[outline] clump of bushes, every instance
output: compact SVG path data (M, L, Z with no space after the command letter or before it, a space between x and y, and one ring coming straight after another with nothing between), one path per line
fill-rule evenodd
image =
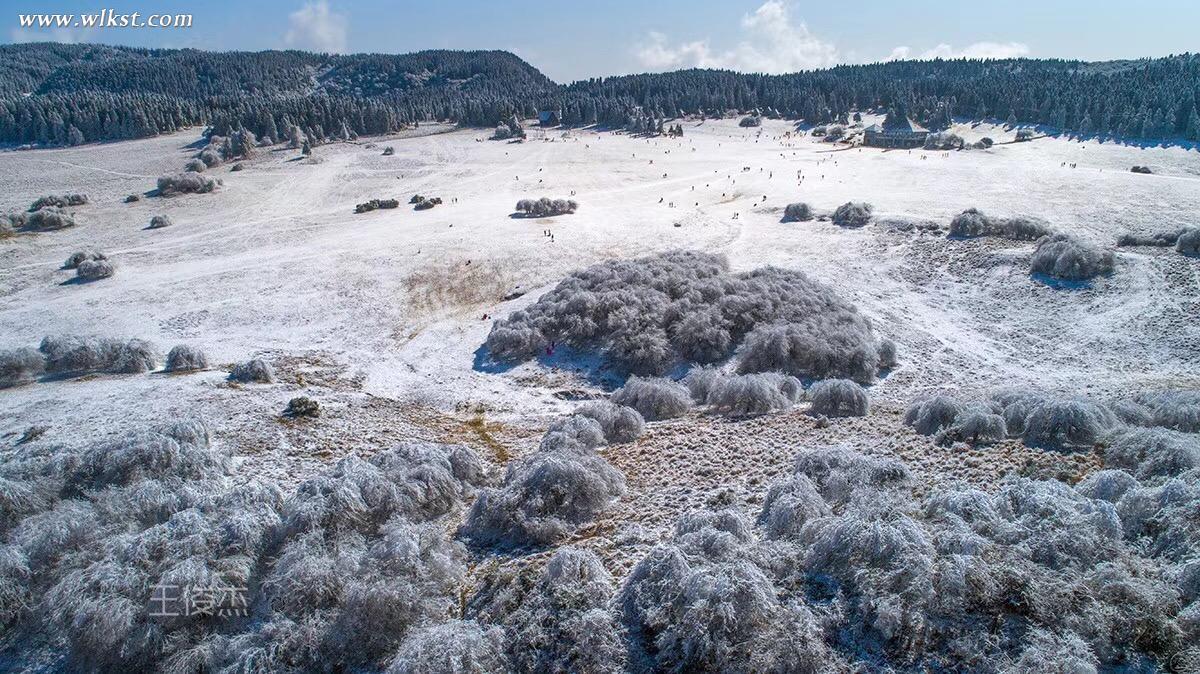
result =
M1024 142L1032 140L1034 136L1034 133L1033 129L1023 128L1017 130L1015 134L1015 142Z
M933 435L952 426L957 418L964 408L960 402L947 395L935 395L919 399L910 405L906 412L904 420L906 425L913 427L915 431L923 435Z
M152 217L148 226L149 229L156 229L171 226L173 223L169 216L165 215L156 215Z
M738 375L715 375L709 370L701 368L691 380L684 378L694 399L703 394L697 402L710 406L714 411L733 416L759 415L788 409L800 399L804 393L802 383L794 377L773 372Z
M757 114L751 114L741 118L739 122L739 126L744 128L757 127L761 126L762 122L762 117Z
M410 199L409 203L414 205L414 210L427 210L443 203L442 199L439 197L428 197L417 194L415 194Z
M124 341L108 338L73 336L46 336L38 347L45 359L45 369L47 373L79 375L99 372L120 373L141 373L153 370L157 367L158 353L151 343L138 339Z
M412 442L364 459L351 456L287 492L268 480L229 484L230 458L203 423L183 422L77 448L58 447L0 466L0 484L21 486L27 495L15 508L0 509L0 531L7 542L0 553L0 614L6 634L22 645L6 653L22 669L53 657L105 671L146 671L193 667L207 671L344 669L379 671L410 651L401 646L415 629L443 622L458 605L465 574L465 548L446 537L447 520L487 477L478 459L466 448Z
M957 150L962 149L965 145L964 139L959 135L948 131L928 134L924 145L924 149L929 150Z
M1156 232L1149 235L1137 235L1130 233L1123 234L1117 241L1117 247L1168 247L1175 246L1180 236L1190 229L1186 228Z
M642 415L634 408L605 401L596 401L585 404L576 410L575 414L595 420L599 424L607 443L616 444L632 442L643 434L645 427L645 421Z
M862 227L869 223L872 213L873 208L870 204L863 202L848 202L838 207L832 215L831 219L834 224L843 227L855 228Z
M849 377L869 384L880 366L880 342L874 335L869 322L829 288L796 271L768 268L732 275L724 258L696 252L675 251L641 259L610 261L571 274L531 306L495 323L486 344L490 357L502 361L523 361L537 356L554 343L599 353L606 361L635 374L661 374L681 363L713 363L735 356L740 373L777 371L803 378Z
M936 669L948 663L971 663L972 669L995 670L1065 666L1088 670L1166 661L1189 648L1190 613L1197 598L1195 565L1188 562L1199 536L1183 514L1200 502L1195 475L1166 486L1147 485L1120 471L1104 471L1074 488L1057 481L1010 480L990 494L960 483L938 487L918 499L908 469L898 462L827 448L804 450L797 458L795 474L770 487L756 526L736 511L698 511L681 517L672 540L648 553L630 575L620 594L634 657L647 659L649 669L703 671L787 671L784 662L805 671L875 669ZM1003 625L1008 638L980 636L979 625ZM739 616L739 620L719 620L712 615Z
M159 177L157 181L158 193L163 196L168 196L176 194L209 193L215 191L219 183L217 179L210 176L194 172L186 172L174 175L167 175Z
M232 381L247 383L275 383L274 369L264 360L260 358L254 358L244 363L236 364L230 373L229 378Z
M805 601L787 601L776 569L767 560L778 559L759 538L752 523L739 510L699 510L680 517L671 540L655 548L634 567L618 597L630 635L631 660L645 662L649 671L735 672L838 671L848 668L842 657L829 649L820 621Z
M44 358L37 350L26 347L0 351L0 388L6 388L34 381L44 372Z
M77 269L84 261L106 260L107 256L103 253L92 249L86 249L74 253L65 260L63 267L65 269Z
M141 201L141 196L137 194L129 194L124 200L125 203L133 203Z
M1200 257L1200 228L1187 228L1178 238L1176 244L1176 251L1181 254L1193 257Z
M495 581L472 600L469 609L481 621L502 626L505 632L505 647L511 663L488 671L545 672L585 672L599 674L615 674L626 671L626 647L623 630L613 600L614 589L613 579L597 556L589 551L568 546L555 551L543 568L531 564L513 573L499 574Z
M510 464L500 488L483 490L476 500L460 533L477 545L508 547L552 544L565 539L580 526L592 520L625 490L624 478L594 450L605 442L604 430L595 419L577 415L558 421L548 430L536 452Z
M783 222L804 221L811 221L814 217L813 210L809 204L802 202L788 204L785 208Z
M185 163L184 168L184 172L202 173L207 170L208 166L205 162L198 158L194 158Z
M239 172L244 170L246 168L242 162L238 162L233 164L230 168L230 172Z
M988 409L977 407L969 407L957 415L953 424L939 434L939 442L946 444L957 442L963 442L974 445L990 445L1001 441L1007 438L1007 427L1004 417Z
M399 201L395 199L373 199L368 202L357 204L355 208L355 213L364 213L379 209L393 209L399 207Z
M112 277L115 273L115 267L111 261L107 259L85 259L79 263L76 269L76 277L81 281L88 282Z
M810 388L811 407L809 411L813 414L836 417L866 416L869 408L868 399L865 391L860 385L853 381L845 379L829 379L817 382Z
M552 199L543 197L535 200L523 199L517 202L515 210L531 217L545 217L575 213L578 207L577 201L567 199Z
M204 370L209 368L209 362L207 356L202 350L185 344L181 344L174 347L168 352L164 368L168 372L182 372Z
M975 208L970 208L952 218L948 235L953 238L970 238L986 236L995 236L1017 240L1036 240L1051 233L1049 227L1042 221L1024 216L1018 216L1010 218L991 218Z
M393 156L395 153L394 147L390 146L385 146L385 147L382 153L383 156Z
M85 194L67 194L65 195L58 195L44 196L39 198L32 203L28 210L31 213L42 209L51 207L60 209L72 206L79 206L89 204L89 197Z
M40 209L20 218L20 227L33 231L53 231L75 226L76 222L72 214L67 213L59 208L51 206Z
M290 399L286 408L283 413L284 416L292 418L314 418L320 416L320 407L318 402L306 396L298 396Z
M1114 266L1113 252L1102 250L1094 245L1066 234L1054 234L1040 238L1037 244L1031 262L1031 272L1066 281L1081 281L1112 273Z
M633 375L622 388L613 393L611 400L615 404L634 408L646 421L656 421L678 417L687 413L692 405L688 389L678 383L662 378L640 378Z
M1117 468L1133 474L1140 481L1151 481L1161 478L1173 478L1200 467L1200 439L1196 435L1162 428L1122 428L1105 438L1104 462L1106 467Z
M1135 165L1131 167L1130 171L1134 173L1141 174L1153 174L1152 170L1147 166Z

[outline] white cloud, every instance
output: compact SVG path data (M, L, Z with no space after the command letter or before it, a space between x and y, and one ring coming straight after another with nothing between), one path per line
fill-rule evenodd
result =
M643 66L656 70L665 70L692 67L729 69L746 72L782 73L836 65L840 61L838 52L834 45L812 34L802 21L793 23L789 8L782 0L767 0L752 14L744 15L740 23L742 38L734 48L722 51L714 51L706 40L670 44L667 36L658 32L649 32L645 42L635 48L635 55Z
M965 58L978 59L994 59L1017 58L1028 56L1030 52L1029 47L1025 44L1017 42L997 43L984 41L971 44L961 50L957 50L947 43L940 43L935 47L914 55L912 49L907 46L899 46L893 49L885 61L916 59L927 60L936 58L949 59Z
M284 39L287 46L295 48L322 52L341 53L346 52L348 21L346 16L332 11L325 0L318 0L306 4L300 9L290 14L288 18L288 30Z

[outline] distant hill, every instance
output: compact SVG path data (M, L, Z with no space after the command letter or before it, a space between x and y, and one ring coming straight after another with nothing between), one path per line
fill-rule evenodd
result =
M202 124L221 134L243 128L277 141L297 127L314 140L388 132L425 120L445 120L475 126L493 126L501 120L552 109L565 125L600 124L653 132L664 120L687 114L721 115L750 111L813 123L847 120L854 110L898 110L935 129L946 126L952 117L999 118L1015 123L1042 124L1083 134L1105 133L1134 138L1200 138L1200 56L1188 54L1164 58L1090 63L1064 60L908 61L842 67L783 75L760 75L710 69L598 78L560 86L512 53L500 51L426 51L402 55L378 54L330 55L295 51L215 52L39 43L0 46L0 143L64 144L147 136Z

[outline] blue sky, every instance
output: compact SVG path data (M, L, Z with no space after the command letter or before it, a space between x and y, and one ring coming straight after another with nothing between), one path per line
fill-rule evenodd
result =
M1177 0L1136 4L1101 1L909 2L866 0L851 4L772 0L688 0L508 3L491 0L388 2L381 0L264 0L244 2L158 0L153 3L104 0L111 5L69 0L28 2L0 0L1 41L49 40L225 50L295 48L344 52L404 52L430 48L513 50L558 82L607 74L668 70L695 66L773 72L900 58L1017 56L1078 58L1088 60L1158 56L1200 49L1200 2ZM104 6L118 13L194 14L191 29L144 28L39 30L18 28L18 13L95 13Z

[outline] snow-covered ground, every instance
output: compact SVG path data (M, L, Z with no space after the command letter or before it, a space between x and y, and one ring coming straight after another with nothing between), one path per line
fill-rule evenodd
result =
M465 130L319 146L315 164L299 160L296 150L263 150L239 172L212 169L225 183L217 193L123 202L127 194L152 191L157 175L179 171L196 150L197 131L137 141L52 150L0 153L0 208L18 211L41 195L84 191L92 203L75 208L76 228L0 241L0 348L35 346L48 333L148 338L164 352L179 342L201 347L220 368L195 375L110 375L51 381L0 391L0 436L7 447L31 425L47 426L45 440L72 442L178 415L201 413L236 447L246 471L294 480L351 451L369 452L408 436L464 441L499 458L528 449L550 416L599 391L580 376L530 363L499 373L476 360L493 318L527 305L567 272L598 261L683 247L725 253L737 272L769 264L802 270L853 300L899 348L901 366L870 390L877 415L820 430L798 412L744 423L693 417L653 427L647 437L610 457L630 478L630 493L614 517L632 519L648 501L662 502L654 526L718 486L760 496L769 474L783 471L798 445L847 442L899 455L952 476L985 482L1023 465L948 452L902 428L897 412L918 393L947 387L971 394L1001 385L1025 385L1091 395L1200 386L1200 262L1166 249L1121 249L1115 273L1083 289L1053 289L1029 277L1031 244L994 239L955 241L906 227L927 220L943 225L968 206L996 215L1037 215L1059 229L1111 248L1122 232L1148 233L1200 223L1200 151L1045 138L1007 145L1013 132L994 126L956 128L968 141L990 135L994 148L951 153L838 147L809 137L789 137L790 123L766 120L760 131L712 120L685 122L682 140L576 130L534 132L526 143L485 141L485 131ZM873 203L877 221L854 231L823 222L781 223L782 208L802 200L824 213L849 200ZM85 246L105 251L118 267L115 277L88 284L73 284L62 260ZM223 380L228 363L267 357L281 376L275 385L230 385ZM511 218L516 200L543 196L577 199L578 214L542 219ZM302 392L321 401L325 413L316 421L288 422L277 417L289 398ZM397 197L401 208L355 215L356 202ZM423 212L406 205L411 194L442 197L444 204ZM696 481L677 496L659 482L675 474ZM173 227L145 229L157 214L170 215ZM1151 166L1153 176L1129 173L1134 164ZM1044 464L1072 463L1072 457L1049 457Z

